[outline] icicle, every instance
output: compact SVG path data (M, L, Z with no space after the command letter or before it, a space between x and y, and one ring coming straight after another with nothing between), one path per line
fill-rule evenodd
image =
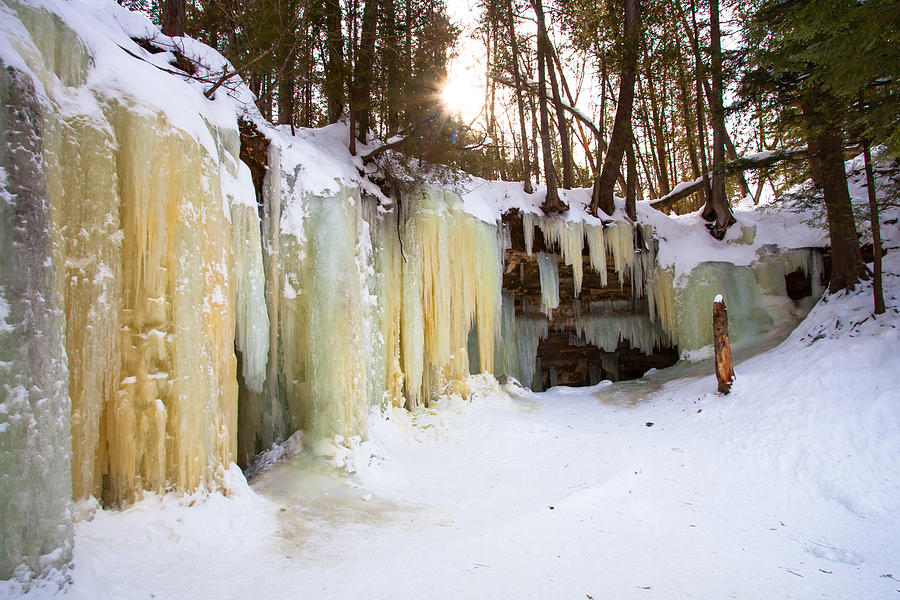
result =
M584 241L584 230L582 222L570 222L555 216L544 216L539 219L538 224L543 234L547 250L557 249L564 263L573 267L574 296L580 293L583 275L583 260L582 256Z
M633 307L632 301L626 300L601 300L591 302L589 306L589 315L609 315L614 313L631 312Z
M812 297L817 300L824 294L826 286L823 284L824 268L824 261L822 252L818 250L811 250L811 257L810 272Z
M559 283L558 264L556 254L542 252L538 254L538 262L541 286L541 311L550 316L553 310L559 306Z
M523 213L522 216L523 232L526 251L528 256L532 255L534 235L534 223L535 215L531 213Z
M269 323L265 300L265 281L260 234L260 221L255 206L233 204L231 208L232 232L232 251L234 256L236 321L235 346L241 354L243 384L252 392L263 392L269 346ZM253 191L251 186L250 193L252 198Z
M607 228L605 233L608 252L613 256L613 266L622 285L624 286L625 276L626 270L631 268L635 255L634 251L632 227L629 223L622 221L617 221L610 224Z
M502 290L502 305L500 319L500 333L495 339L495 352L494 373L498 378L504 375L508 375L518 379L520 375L519 360L514 299L514 292L507 290Z
M495 226L479 221L462 210L462 201L453 193L426 189L408 197L410 216L404 228L404 247L411 259L404 265L404 277L411 285L404 285L403 306L403 338L415 343L421 326L421 346L403 343L402 352L407 378L406 392L411 406L425 404L449 382L464 378L470 370L467 348L469 331L474 323L477 331L481 372L493 372L494 341L499 325L502 259ZM469 261L449 259L464 256L471 257ZM410 352L420 352L420 358L410 356Z
M233 198L246 183L232 154L237 151L237 131L221 131L207 124L214 145L210 148L166 122L166 118L126 102L102 103L92 115L72 115L47 125L52 137L44 147L53 209L55 246L62 259L56 282L65 295L73 422L74 492L76 499L96 495L115 505L139 499L144 491L217 489L222 468L235 458L238 389L234 354L236 326L233 236L224 184ZM247 330L239 334L246 348L264 346L266 342L250 341ZM259 377L259 354L250 360L251 379Z
M607 284L608 273L607 272L607 248L604 236L604 228L602 224L594 225L585 224L584 229L587 239L591 267L601 276L601 284L604 288Z
M648 304L650 319L659 323L673 344L677 343L677 312L672 270L657 267L654 271L652 286L648 295Z
M646 354L652 353L654 349L669 344L669 339L665 332L657 325L652 322L644 315L600 316L591 315L576 320L575 325L576 330L586 342L597 347L606 352L614 352L620 340L627 340L631 346L640 350Z
M640 229L634 228L635 236L640 230L644 246L636 250L632 267L631 280L633 284L632 293L635 300L651 293L657 264L652 225L639 225Z
M542 317L516 317L516 329L519 359L519 368L518 379L525 385L532 385L536 378L536 373L539 374L539 369L536 362L538 345L541 339L546 338L549 332L548 321Z

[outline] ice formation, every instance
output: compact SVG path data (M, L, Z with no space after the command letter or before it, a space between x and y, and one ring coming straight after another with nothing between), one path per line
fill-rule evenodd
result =
M553 253L542 252L538 254L537 260L539 268L541 289L541 311L552 317L552 310L559 306L559 274L557 256Z
M27 581L34 576L61 575L72 559L73 539L71 499L69 407L64 339L65 324L55 280L48 190L41 157L43 134L43 110L29 74L4 65L0 72L0 550L0 579L16 578Z
M704 262L695 267L675 291L677 316L676 323L678 346L681 352L697 350L712 343L712 301L717 294L724 295L729 315L729 331L732 342L737 344L754 339L789 321L798 312L798 308L788 296L785 285L785 276L795 270L811 276L813 302L824 290L821 281L823 267L821 253L810 249L799 249L781 253L764 255L751 266L739 266L725 262ZM800 306L800 314L811 307Z
M236 375L235 340L245 357L245 380L258 387L266 350L260 354L260 314L251 305L262 293L261 248L244 239L254 222L254 209L242 214L236 198L254 198L252 183L238 158L239 140L236 123L228 129L195 116L196 130L207 132L202 144L195 134L174 126L165 113L124 92L91 86L87 70L93 58L78 35L57 15L34 5L13 3L4 9L4 35L18 54L9 54L38 83L33 102L39 106L40 147L31 149L47 185L45 202L52 241L52 256L45 263L55 267L55 286L65 318L65 352L68 370L58 384L69 389L72 440L57 447L71 447L71 478L65 498L97 497L112 505L135 500L145 491L216 489L223 467L235 458L238 383ZM236 295L248 303L236 318Z

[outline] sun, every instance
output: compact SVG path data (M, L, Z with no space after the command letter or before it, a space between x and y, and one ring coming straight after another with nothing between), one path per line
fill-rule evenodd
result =
M476 71L474 66L464 67L454 63L440 92L440 99L442 103L451 114L459 116L466 122L474 121L483 110L484 100L484 85L480 77L475 75Z

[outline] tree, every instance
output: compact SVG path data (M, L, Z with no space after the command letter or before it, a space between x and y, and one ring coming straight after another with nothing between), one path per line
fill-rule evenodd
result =
M165 11L162 26L162 34L172 37L184 36L185 32L185 19L186 9L185 0L165 0Z
M323 7L325 12L326 32L326 56L325 60L323 90L327 104L327 119L329 123L337 122L344 112L345 84L346 79L344 57L344 41L342 29L342 14L340 0L324 0Z
M899 18L894 3L884 0L858 3L853 0L792 0L786 1L762 0L755 6L748 26L748 39L751 52L751 69L744 80L744 93L764 98L777 109L781 127L797 131L808 143L810 176L823 191L832 250L831 292L852 288L868 274L862 261L846 178L842 152L849 122L855 118L851 106L866 89L885 77L896 86L898 72L897 49L892 47L884 50L887 60L860 53L856 46L860 34L852 27L867 22L874 39L890 39L889 30L896 38ZM890 133L873 127L873 131L882 135Z
M546 213L561 212L568 208L559 198L557 188L557 179L552 157L550 131L547 104L547 97L546 72L547 68L554 69L553 65L547 62L549 40L547 34L543 6L541 0L532 0L532 6L536 14L538 27L537 44L537 53L538 83L537 101L539 106L542 156L544 168L544 177L546 188L546 196L542 208Z
M710 0L710 21L712 92L713 157L713 175L710 195L702 214L705 219L713 222L708 226L713 237L721 240L730 226L735 222L727 196L725 185L725 121L723 97L723 78L721 40L718 0Z
M522 143L521 151L523 166L524 191L529 194L533 191L531 180L529 154L528 149L525 106L523 97L525 92L519 67L519 51L513 11L513 0L505 0L506 26L510 42L511 58L511 68L514 80L514 93L516 98L519 120L520 132Z
M595 181L590 209L593 215L598 215L598 209L608 214L612 214L616 210L613 197L616 181L619 176L622 160L630 140L631 121L639 46L639 30L640 8L638 0L625 0L624 12L623 59L617 108L608 152L604 160L601 174Z

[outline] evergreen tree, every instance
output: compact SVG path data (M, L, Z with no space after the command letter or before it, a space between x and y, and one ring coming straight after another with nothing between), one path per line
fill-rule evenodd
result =
M842 151L854 120L875 140L893 141L898 138L897 87L900 76L900 49L897 44L900 19L895 0L872 0L861 3L854 0L763 0L754 6L748 24L748 39L751 52L750 70L743 89L744 94L755 94L769 101L777 110L781 127L795 130L808 144L811 177L824 193L833 257L830 290L852 289L866 273L861 257L845 174ZM868 90L887 87L894 93L888 93L868 111L854 111L853 106Z

